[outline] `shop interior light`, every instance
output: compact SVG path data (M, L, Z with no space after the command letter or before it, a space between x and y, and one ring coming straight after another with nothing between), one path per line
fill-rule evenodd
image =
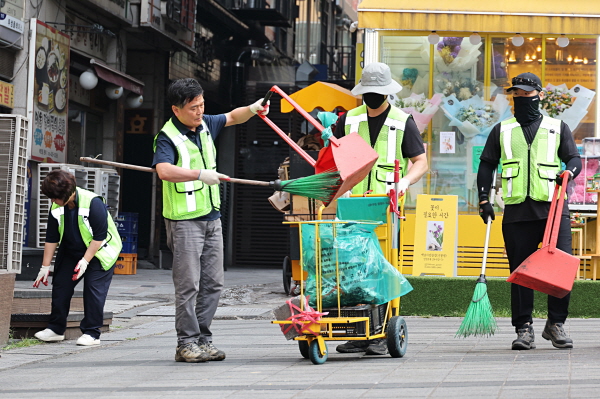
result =
M470 43L473 45L477 45L481 43L482 39L480 35L476 32L472 34L471 34L469 38Z
M588 60L585 56L583 59L583 63L586 64L588 64L589 61Z
M427 39L430 44L435 45L439 43L440 37L435 31L433 31L428 35Z
M573 61L573 57L570 55L568 55L567 60L568 62L572 62Z
M524 61L527 62L531 62L532 60L529 54L526 54Z
M126 99L126 103L129 108L136 108L142 105L143 101L143 96L135 93L129 93L129 94Z
M557 42L556 42L559 47L563 47L563 48L568 46L570 41L569 40L563 33L557 40Z
M523 45L524 43L524 38L519 34L521 33L517 33L516 35L511 38L512 44L517 47L519 47Z
M541 52L542 49L540 45L538 45L536 49L537 52Z
M105 92L108 98L112 100L115 100L121 97L123 93L123 87L114 85L109 85L105 90Z
M86 69L88 70L84 72L80 75L79 82L83 89L87 90L91 90L95 88L96 87L98 82L98 78L92 69Z
M516 56L514 51L515 50L511 51L510 56L508 61L512 63L516 62Z

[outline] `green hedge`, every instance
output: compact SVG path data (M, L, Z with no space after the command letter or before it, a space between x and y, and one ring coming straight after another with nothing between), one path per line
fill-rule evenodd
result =
M406 315L431 316L464 316L469 305L474 291L477 278L473 277L448 278L444 277L420 277L406 276L414 290L401 298L401 314ZM600 281L581 281L577 280L574 284L570 304L569 317L582 318L600 318ZM494 315L498 317L510 317L510 284L501 278L487 278L488 294L494 311ZM546 294L535 292L534 317L546 318L547 310Z

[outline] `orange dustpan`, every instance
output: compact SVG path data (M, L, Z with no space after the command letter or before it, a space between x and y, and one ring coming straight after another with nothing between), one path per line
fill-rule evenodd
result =
M558 298L563 298L572 290L573 284L578 271L580 262L578 258L561 250L556 247L564 201L564 195L568 182L568 172L564 173L562 186L556 185L543 238L542 247L527 258L509 277L507 281L551 295Z
M335 195L330 202L334 200L363 180L368 175L378 158L377 152L356 133L349 134L340 139L333 137L329 139L330 145L321 149L316 161L299 146L284 132L267 117L259 114L262 119L286 142L315 169L315 173L330 172L340 172L341 183ZM321 133L325 128L276 85L271 88L265 97L263 104L269 99L273 92L280 94L287 101Z

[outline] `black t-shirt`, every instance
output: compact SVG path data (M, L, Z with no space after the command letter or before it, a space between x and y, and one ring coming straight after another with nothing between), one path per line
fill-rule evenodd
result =
M60 242L60 251L68 251L71 256L78 258L83 257L87 249L79 231L78 216L78 199L76 196L75 201L75 207L71 210L68 205L65 207L63 234L62 242L60 239L60 234L58 228L58 220L49 214L45 241L49 243L56 243ZM93 240L98 241L102 241L106 239L108 234L108 222L107 220L108 212L105 204L100 197L92 198L90 205L89 222L93 232Z
M550 202L536 201L527 196L525 201L519 204L509 205L505 205L504 212L503 223L519 222L546 219L549 213ZM499 163L501 156L500 136L501 124L497 124L491 131L481 155L480 159L496 167ZM566 164L573 158L580 157L570 129L564 122L561 122L560 141L558 149L558 155L562 162ZM534 139L542 119L541 117L539 120L523 128L525 138L528 143L532 143ZM566 202L563 207L563 215L569 216L569 210Z
M425 152L421 135L411 115L406 122L403 139L401 146L403 156L410 159L424 153ZM375 117L368 117L369 132L371 139L371 146L373 147L388 115L391 109L391 105L383 113ZM339 118L336 124L334 135L337 138L341 138L345 136L345 127L344 129L347 114L343 114Z

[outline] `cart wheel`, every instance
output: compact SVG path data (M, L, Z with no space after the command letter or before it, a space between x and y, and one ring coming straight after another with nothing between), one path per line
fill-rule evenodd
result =
M318 365L325 363L328 357L328 350L326 349L325 353L322 357L319 350L319 347L318 342L315 338L310 344L309 351L309 357L313 364Z
M408 335L406 323L402 316L394 316L389 320L386 333L387 337L387 343L389 352L392 357L395 358L403 357L406 352L408 344Z
M283 265L283 284L284 292L288 295L290 295L291 291L292 273L291 264L291 260L288 255L284 258Z
M308 341L298 341L299 349L300 352L303 358L308 359L310 358L309 351L309 346Z

